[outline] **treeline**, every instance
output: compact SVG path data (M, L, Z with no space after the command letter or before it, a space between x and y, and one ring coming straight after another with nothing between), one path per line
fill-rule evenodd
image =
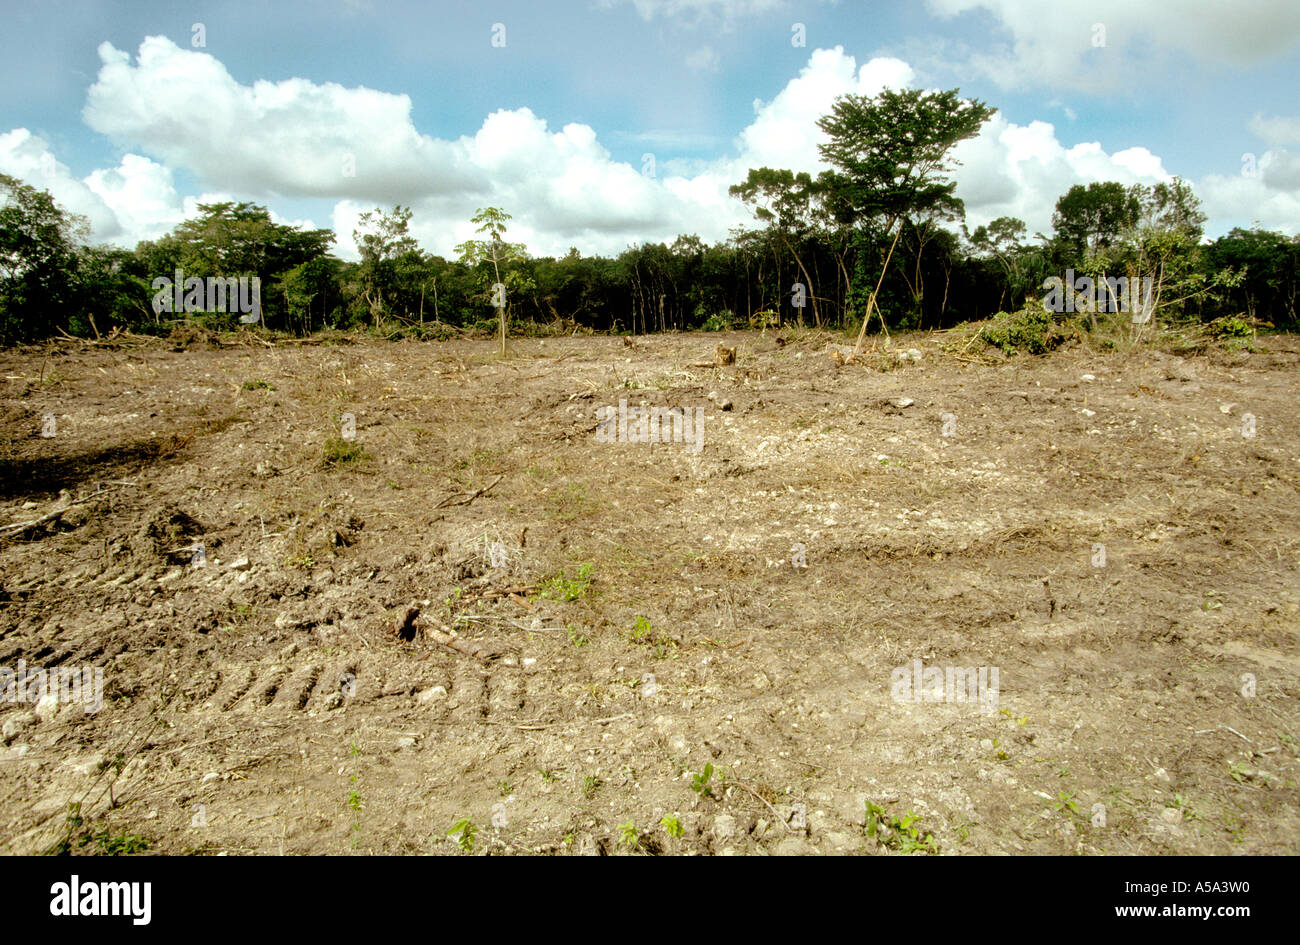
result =
M171 286L179 271L183 279L258 277L261 303L252 318L266 328L303 335L320 330L435 325L497 329L501 301L512 332L530 324L632 332L743 327L776 321L834 328L857 326L866 314L890 328L938 328L1014 310L1043 297L1045 279L1067 273L1148 279L1157 288L1151 304L1161 321L1242 315L1283 328L1297 328L1300 238L1258 229L1236 229L1216 240L1204 242L1201 205L1186 182L1127 187L1113 182L1074 186L1056 202L1052 234L1028 234L1024 222L1007 217L969 231L949 174L949 148L975 133L994 110L951 92L885 92L874 98L844 96L820 123L830 139L821 152L833 169L817 176L770 168L755 169L731 191L755 211L754 226L735 229L727 241L710 245L693 235L630 247L615 257L583 256L574 248L561 258L535 257L506 239L509 213L488 207L473 218L484 238L459 245L452 260L423 251L410 234L411 210L400 206L365 214L353 234L361 259L350 263L331 255L335 233L276 224L265 207L247 203L209 203L170 233L129 250L86 244L86 222L60 208L48 193L0 174L0 342L11 344L65 333L87 337L119 327L139 332L165 331L182 319L214 328L235 327L241 311L177 311Z

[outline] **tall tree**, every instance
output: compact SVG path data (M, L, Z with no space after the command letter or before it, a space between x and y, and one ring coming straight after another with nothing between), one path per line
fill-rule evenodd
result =
M976 99L962 99L958 91L885 90L873 97L851 94L837 98L830 114L819 119L818 126L830 139L818 146L822 157L834 168L821 176L832 192L829 199L836 212L861 227L884 222L883 234L895 234L865 312L857 343L860 349L868 322L901 232L903 218L923 216L960 216L963 204L954 195L956 184L949 176L956 163L949 152L958 142L973 137L996 110Z
M6 343L49 335L68 324L69 310L75 299L78 250L88 231L87 221L60 208L47 191L41 191L11 176L0 174L0 340Z
M486 235L486 240L468 240L454 248L463 264L473 266L490 262L494 279L491 290L493 304L497 306L499 313L501 355L506 355L506 335L508 291L512 286L502 280L501 267L511 262L526 259L528 254L523 244L511 244L505 240L506 222L512 218L510 214L499 208L489 207L479 209L471 219L472 223L478 224L476 232ZM524 290L534 285L527 276L507 271L507 280L513 275L513 289Z
M793 259L804 279L807 294L811 300L815 323L820 328L821 322L814 282L794 244L804 238L812 226L810 212L817 185L808 173L764 167L750 169L745 182L729 187L729 193L752 207L758 219L766 222ZM803 314L799 311L799 322L803 324Z
M362 293L377 328L387 312L385 293L392 294L397 286L397 262L409 253L418 252L418 243L409 233L409 225L412 215L411 208L398 205L390 212L384 212L378 208L362 214L353 235L361 260L359 274L362 284Z

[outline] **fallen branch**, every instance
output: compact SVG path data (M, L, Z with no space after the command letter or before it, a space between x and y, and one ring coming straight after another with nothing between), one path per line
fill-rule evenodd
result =
M421 628L422 632L437 642L457 651L484 661L496 660L499 654L486 649L476 648L462 640L448 627L430 616L425 622L437 625L437 629L427 626ZM393 630L400 638L404 629L414 629L416 618L420 616L419 608L412 606L407 608L404 618Z
M503 479L505 475L500 475L490 483L471 494L460 493L449 496L434 506L434 510L455 505L467 505L491 489ZM459 501L451 501L457 497L461 497Z
M12 533L17 534L56 519L73 507L103 497L116 489L100 489L86 497L68 502L49 512L33 520L0 527L0 534L5 535ZM125 483L129 485L135 485L132 483Z

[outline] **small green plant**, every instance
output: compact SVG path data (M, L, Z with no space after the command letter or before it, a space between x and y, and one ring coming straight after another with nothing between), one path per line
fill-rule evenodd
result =
M502 797L514 794L514 787L508 779L503 779L496 784Z
M362 795L355 789L350 789L347 800L347 806L352 810L359 813L362 809Z
M629 635L630 642L638 643L649 639L652 632L652 628L649 619L643 616L638 616Z
M473 822L467 818L459 818L451 827L447 835L451 839L456 843L460 850L467 853L473 853L477 829Z
M262 389L274 391L275 387L270 383L261 379L244 381L240 388L243 390L250 391Z
M358 443L335 436L332 436L326 440L323 448L322 465L328 469L336 469L365 462L372 458Z
M102 855L110 856L129 855L142 852L149 848L149 842L144 836L122 832L115 834L111 834L107 826L87 835L82 844L94 842Z
M81 814L81 803L74 802L69 804L65 816L62 836L45 853L58 856L69 855L74 847L84 848L93 844L101 855L109 856L130 855L146 851L152 842L141 835L123 832L113 833L107 825L101 825L96 829L85 824Z
M1073 793L1063 791L1058 793L1057 797L1053 804L1054 809L1059 813L1070 813L1076 815L1080 814Z
M636 850L640 842L639 832L634 821L630 820L618 826L618 830L620 842L630 850Z
M910 810L901 818L892 817L881 807L867 800L865 828L867 834L876 839L884 846L905 854L920 852L933 855L939 852L938 842L932 833L921 833L916 826L921 817Z
M543 767L537 769L544 783L551 784L557 780L562 771L560 770Z
M1204 817L1190 805L1187 799L1181 793L1175 793L1173 806L1178 809L1183 813L1185 819L1191 819L1203 821Z
M583 796L587 799L591 799L603 784L603 781L596 775L585 775L583 781L582 790Z
M566 630L569 641L576 647L581 647L587 645L589 641L588 637L580 633L576 627L572 625L567 625Z
M714 773L714 769L712 763L706 763L702 773L692 774L692 782L691 789L701 797L713 797L714 795L710 782Z
M684 828L677 814L669 814L660 819L660 825L668 836L673 839L681 839L684 835Z
M551 579L541 590L538 596L544 599L560 601L570 601L582 598L588 591L590 584L590 577L593 567L591 563L583 563L578 568L575 575L572 579L566 578L565 572L561 571L559 575Z

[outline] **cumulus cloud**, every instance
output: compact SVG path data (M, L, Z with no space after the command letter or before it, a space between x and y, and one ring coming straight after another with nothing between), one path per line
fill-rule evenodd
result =
M1267 118L1257 113L1249 121L1247 127L1254 134L1272 146L1300 145L1300 117L1282 117L1278 116Z
M66 165L58 161L46 141L24 127L0 134L0 170L40 189L48 190L57 203L72 213L86 216L95 239L131 246L142 239L153 239L168 231L185 218L187 206L176 192L170 169L139 155L126 153L116 168L98 169L83 178L77 178Z
M238 83L219 60L204 52L183 49L163 36L144 39L136 61L107 42L100 44L101 71L89 91L82 116L90 127L119 142L132 143L162 158L170 166L185 166L214 187L291 196L343 197L351 194L389 203L414 190L466 192L487 186L479 170L464 164L463 153L451 143L417 133L412 122L409 96L294 78L275 83L260 80L247 87ZM438 168L438 176L429 178L430 168Z
M406 204L414 209L413 234L424 248L448 257L456 244L474 235L469 219L478 207L499 206L514 214L508 234L538 254L563 254L571 244L586 253L616 254L633 242L669 240L685 232L716 242L753 216L726 191L754 166L782 167L816 173L822 169L817 122L839 95L915 85L916 75L908 62L884 56L860 64L841 48L813 50L805 65L771 100L753 102L753 118L721 157L635 162L616 160L586 123L553 126L527 107L493 111L474 134L447 141L422 134L413 125L407 96L298 80L242 85L215 59L155 37L143 41L137 61L109 46L101 47L102 69L87 98L86 119L92 126L131 148L117 166L77 178L55 159L45 142L21 128L0 136L0 169L28 180L44 180L63 205L90 218L97 238L132 246L140 238L155 238L213 199L247 199L271 205L286 194L330 197L337 253L355 259L352 235L361 214L377 205ZM1096 142L1064 143L1053 125L1042 120L1019 126L997 114L975 138L958 146L957 194L965 200L971 227L1009 214L1046 233L1056 199L1075 183L1103 180L1152 183L1172 176L1160 157L1141 147L1108 153ZM1295 193L1300 167L1295 155L1276 148L1262 159L1255 179L1208 178L1200 188L1212 217L1256 218L1270 226L1298 219ZM171 176L175 169L195 174L204 196L178 196ZM1260 119L1254 124L1280 141L1292 133L1285 119ZM336 160L345 146L355 160L355 176L342 174Z
M1239 66L1267 61L1300 44L1300 6L1292 0L1240 0L1231 4L1212 0L1179 0L1175 3L1156 0L1090 0L1088 4L1044 3L1040 0L926 0L931 10L948 18L980 10L992 15L1011 37L1011 44L969 54L968 64L1004 87L1032 87L1044 84L1093 90L1113 89L1151 72L1153 58L1189 56L1198 61Z

